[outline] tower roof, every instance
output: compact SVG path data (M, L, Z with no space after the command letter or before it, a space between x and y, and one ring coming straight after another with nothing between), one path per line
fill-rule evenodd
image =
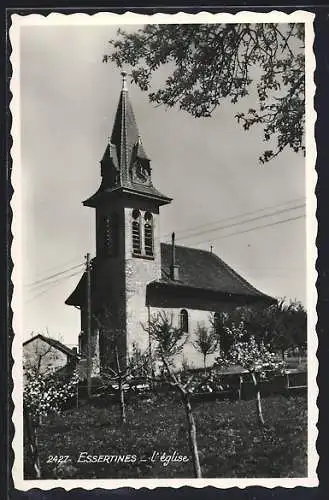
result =
M110 142L116 149L119 167L122 174L123 180L127 180L128 176L128 171L133 159L133 153L138 154L139 158L148 159L143 147L132 106L129 96L126 84L126 75L123 71L123 82L113 127Z
M135 116L131 102L129 98L126 81L126 73L122 71L122 87L116 112L110 140L107 146L101 162L102 184L96 193L84 202L84 205L90 206L94 206L100 202L108 193L128 190L130 194L138 192L142 196L154 197L162 200L162 204L169 203L171 199L163 195L155 189L152 183L150 173L151 175L150 160L145 151L137 125ZM134 182L132 174L132 169L136 161L140 161L149 173L149 180L145 185Z

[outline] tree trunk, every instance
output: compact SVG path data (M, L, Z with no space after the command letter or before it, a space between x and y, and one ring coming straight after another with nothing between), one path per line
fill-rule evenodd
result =
M239 377L239 401L241 401L242 397L243 384L243 380L241 374Z
M205 376L207 372L206 365L206 355L204 355L204 361L203 359L204 363L204 370Z
M123 381L121 377L119 379L119 394L120 410L120 414L121 422L122 424L126 423L126 415L125 402L123 385Z
M159 392L157 386L156 379L156 375L152 364L151 381L150 386L151 384L151 389L154 394L158 395Z
M301 363L301 351L299 347L297 347L298 364L299 366Z
M117 368L117 372L119 380L118 379L119 389L119 394L120 414L121 422L122 424L126 423L126 419L125 402L123 384L123 379L121 375L120 361L119 360L118 349L116 346L115 348L116 364Z
M201 478L202 476L199 458L196 436L196 427L194 418L192 412L190 401L189 393L179 381L173 372L171 372L169 364L167 359L162 355L162 360L170 378L174 381L174 385L179 389L182 399L185 408L188 426L188 433L190 448L192 456L193 467L194 469L194 474L196 478Z
M281 351L282 359L284 362L285 358L285 350L283 349Z
M258 421L261 426L265 426L263 425L265 424L262 412L261 397L260 390L260 386L257 380L256 375L255 373L251 373L253 382L255 387L256 397L256 405Z
M79 379L76 385L76 408L78 409L79 407Z
M202 476L200 464L199 460L199 456L196 437L196 427L194 418L192 412L192 410L188 393L182 395L182 397L185 408L188 425L188 432L190 448L192 456L193 467L194 469L194 474L196 478L201 478Z
M37 434L37 430L35 425L33 424L31 416L26 408L23 408L23 414L24 426L26 434L28 445L28 451L27 456L36 479L41 479L41 471L40 460L38 451Z

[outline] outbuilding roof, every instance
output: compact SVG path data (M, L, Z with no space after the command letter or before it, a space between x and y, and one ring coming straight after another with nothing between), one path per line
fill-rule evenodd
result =
M78 357L77 353L75 350L71 349L59 341L49 337L44 336L41 334L39 334L23 342L23 346L24 346L38 339L39 339L47 343L51 346L57 349L67 355L73 357Z

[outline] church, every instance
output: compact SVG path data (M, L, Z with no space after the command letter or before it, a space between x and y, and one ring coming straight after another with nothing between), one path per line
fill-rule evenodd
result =
M174 326L180 326L186 334L187 340L177 362L196 368L203 366L203 358L193 345L198 324L210 325L211 315L234 308L240 305L257 303L265 305L272 303L274 299L256 289L211 251L176 245L174 232L171 244L161 243L160 238L160 212L174 200L160 192L153 184L151 162L144 148L128 93L125 73L122 73L122 87L111 136L101 161L101 180L99 189L82 204L94 208L96 217L96 255L91 261L89 276L90 316L93 364L93 370L95 374L108 364L113 354L109 350L108 332L118 332L120 354L127 361L135 345L143 352L151 347L151 341L147 333L147 326L156 313L164 311L172 317ZM79 308L81 317L80 351L83 355L87 350L87 272L85 272L74 290L64 303Z

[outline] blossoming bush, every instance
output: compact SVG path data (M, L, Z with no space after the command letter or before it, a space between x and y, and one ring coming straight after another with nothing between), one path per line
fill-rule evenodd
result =
M220 368L226 367L232 365L237 365L248 371L251 377L255 387L256 398L258 419L260 424L263 425L264 421L262 413L259 380L270 379L276 375L284 373L284 363L278 359L277 355L270 351L269 345L265 345L263 341L257 341L253 335L249 337L243 320L238 325L232 324L231 327L225 327L226 331L226 335L232 339L228 350L221 352L220 356L216 358L215 365Z
M210 370L206 373L202 372L184 371L179 375L183 383L190 379L189 387L191 393L218 393L232 389L230 385L225 378L214 370Z
M24 406L30 414L34 421L38 421L42 417L47 415L51 412L60 412L64 406L76 393L76 388L79 380L78 373L74 372L71 377L61 378L55 374L41 374L36 370L32 368L25 371L25 379L23 395Z
M276 355L270 351L263 343L257 343L255 338L251 337L249 341L239 342L235 343L227 354L223 357L219 356L216 360L217 365L227 365L231 364L235 365L239 365L251 373L252 372L257 373L262 380L276 374L280 374L284 365L281 361L278 360Z
M24 438L27 444L27 466L32 478L41 478L42 474L39 455L38 444L38 430L41 422L41 418L46 416L52 412L60 412L68 401L75 395L77 385L79 381L78 373L74 372L71 376L65 377L60 377L56 374L48 373L41 374L37 368L33 367L29 367L24 370L23 410L24 428Z

